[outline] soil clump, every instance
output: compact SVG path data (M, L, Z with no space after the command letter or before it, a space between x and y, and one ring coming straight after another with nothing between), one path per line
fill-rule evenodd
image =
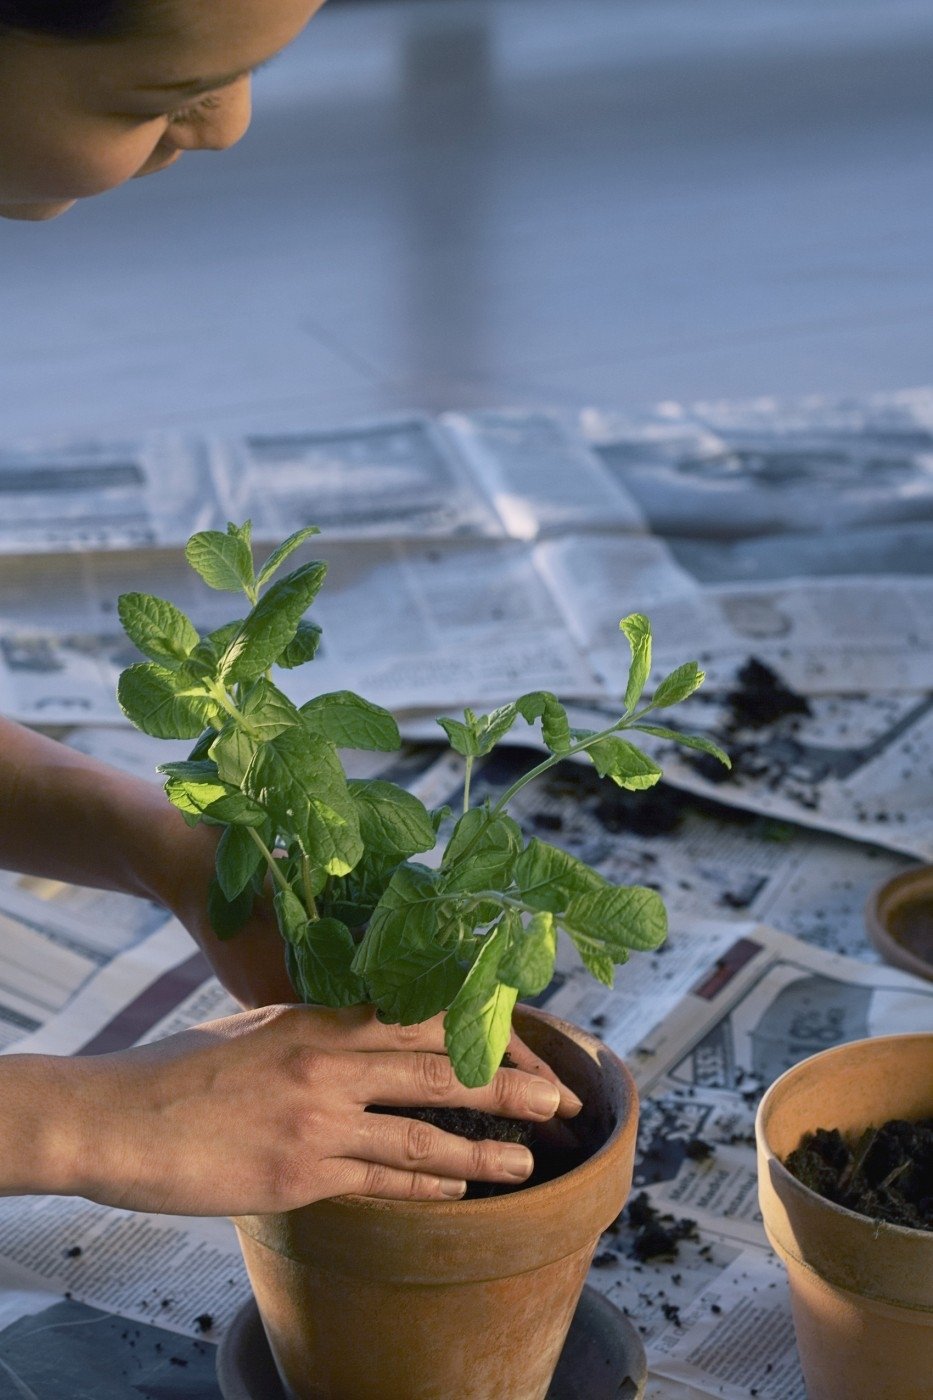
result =
M867 1128L855 1142L847 1141L838 1130L819 1129L806 1135L798 1148L783 1163L796 1178L825 1199L870 1218L903 1227L933 1231L933 1117L914 1122L892 1119L879 1128Z

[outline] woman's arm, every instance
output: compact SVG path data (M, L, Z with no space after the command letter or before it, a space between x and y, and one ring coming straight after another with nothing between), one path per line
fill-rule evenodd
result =
M114 1054L73 1058L21 1055L0 1056L0 1194L77 1194L112 1206L174 1214L223 1215L281 1211L350 1191L394 1199L460 1197L468 1179L516 1183L528 1177L532 1155L516 1144L470 1141L409 1118L365 1112L370 1104L467 1106L544 1123L558 1110L559 1090L538 1074L503 1068L485 1089L465 1089L456 1078L444 1049L442 1017L414 1027L383 1026L368 1007L337 1011L281 1005L226 1018L146 1046ZM579 1111L579 1102L568 1097L561 1107L565 1115Z
M223 984L242 1005L251 1007L294 999L285 968L282 945L271 910L261 900L251 921L233 940L222 942L215 937L207 916L207 892L213 873L218 830L203 826L190 829L156 784L127 774L0 717L0 867L152 899L176 914L201 946Z

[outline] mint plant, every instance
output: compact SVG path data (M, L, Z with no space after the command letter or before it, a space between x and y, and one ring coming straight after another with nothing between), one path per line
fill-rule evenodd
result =
M210 588L244 594L246 615L204 635L173 603L141 592L121 595L118 612L127 635L149 660L128 667L119 678L121 710L145 733L163 738L196 740L187 761L161 764L167 796L191 825L203 822L222 827L209 899L211 923L220 938L233 936L270 880L294 990L307 1002L335 1007L372 1002L384 1020L414 1024L445 1010L446 1045L459 1079L473 1088L489 1081L503 1060L516 999L543 992L553 973L559 929L569 935L587 969L608 986L631 950L657 949L667 934L662 898L650 888L615 886L580 860L536 837L527 841L507 809L516 792L565 759L585 754L600 775L630 791L651 788L663 772L626 734L646 733L708 752L728 766L728 757L711 742L646 721L652 711L667 709L690 696L705 678L695 661L679 666L644 700L653 644L648 618L634 613L619 623L632 655L621 717L599 731L574 729L555 694L533 691L488 713L438 720L466 767L462 807L436 869L411 858L435 849L448 809L430 811L410 793L388 781L347 779L338 750L395 750L402 741L391 713L347 690L322 694L298 707L273 680L273 668L287 670L313 660L321 630L304 616L325 580L326 564L312 561L276 578L291 554L318 530L310 526L292 534L255 570L249 523L194 534L185 549L188 561ZM521 721L538 725L548 755L495 800L470 805L471 770Z

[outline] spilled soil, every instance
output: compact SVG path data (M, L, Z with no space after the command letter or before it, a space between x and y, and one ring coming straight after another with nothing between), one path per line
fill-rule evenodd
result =
M870 1218L904 1227L933 1231L933 1117L918 1121L890 1120L879 1128L867 1128L856 1141L846 1140L838 1130L820 1129L805 1136L800 1146L786 1158L784 1165L797 1179L824 1198Z

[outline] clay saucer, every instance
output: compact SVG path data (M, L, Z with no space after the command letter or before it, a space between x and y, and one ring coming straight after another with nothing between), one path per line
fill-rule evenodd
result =
M883 957L893 964L926 979L933 980L933 865L923 865L903 872L882 883L870 894L866 909L866 923L871 940Z
M546 1400L639 1400L643 1396L647 1373L645 1353L639 1334L621 1311L590 1286L585 1286ZM270 1351L255 1302L251 1300L240 1309L219 1345L216 1366L218 1383L224 1400L286 1400Z

